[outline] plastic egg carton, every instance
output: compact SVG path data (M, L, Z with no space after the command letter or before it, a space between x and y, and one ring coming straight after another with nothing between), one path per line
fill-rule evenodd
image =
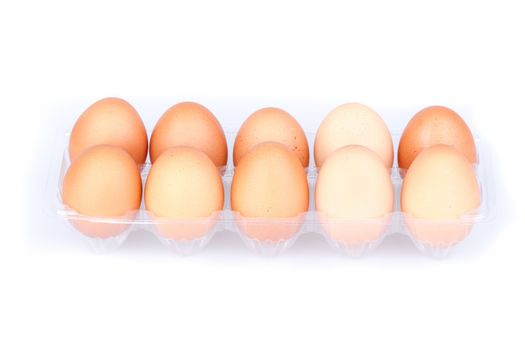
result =
M93 251L99 253L111 251L122 246L130 235L137 231L146 231L156 236L162 245L181 255L191 255L203 250L216 234L222 234L227 231L236 233L249 249L263 255L277 255L291 248L302 235L313 234L320 234L334 250L353 257L358 257L377 248L388 235L400 234L409 236L417 249L432 256L440 257L446 255L451 248L478 230L494 216L494 197L492 193L492 180L490 172L490 161L479 139L475 138L478 154L478 164L474 167L481 190L481 204L476 213L464 216L460 220L448 221L425 220L411 218L400 211L400 195L402 183L402 174L396 166L398 160L394 158L394 167L390 172L395 195L395 211L383 218L366 220L326 220L321 213L315 211L315 185L317 173L313 160L314 133L307 133L310 149L310 167L306 170L309 186L309 211L292 218L267 219L255 218L244 218L230 209L230 193L234 170L232 159L233 145L236 133L228 132L227 136L229 156L227 166L221 171L224 190L224 209L207 218L188 220L153 220L144 207L144 202L138 211L129 213L124 217L115 218L82 216L65 207L61 199L61 190L64 176L70 164L67 147L69 138L69 132L60 143L57 159L52 166L52 177L48 191L54 205L54 211L65 221L72 232L87 240ZM87 236L76 228L87 225L94 230L118 228L121 233L105 238ZM150 167L147 162L141 169L142 178L144 187ZM395 155L401 133L392 133ZM187 234L195 238L197 232L199 238L189 239L183 238ZM255 238L267 236L265 239ZM162 227L162 234L158 227ZM287 237L279 239L274 237Z

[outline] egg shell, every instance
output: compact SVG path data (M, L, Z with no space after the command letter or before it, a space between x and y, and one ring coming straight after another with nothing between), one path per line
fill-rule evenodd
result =
M405 217L405 222L409 230L416 239L435 246L448 246L464 239L471 229L471 224L469 220L463 220L464 216L474 214L480 206L481 200L481 194L479 185L472 165L468 159L451 146L443 145L435 145L423 150L413 162L407 172L403 182L401 194L401 208Z
M127 151L133 158L137 164L141 164L145 162L147 156L148 146L148 141L146 129L138 113L131 104L120 98L106 98L96 102L86 109L77 120L72 130L69 145L69 155L72 162L86 149L98 145L111 145L120 147Z
M218 213L224 206L224 191L220 175L216 166L204 153L196 149L188 147L176 147L168 149L161 154L152 166L146 182L144 198L146 208L150 217L155 221L156 228L163 236L176 239L193 239L208 233L217 221Z
M232 182L231 195L231 207L233 211L238 212L238 225L241 231L249 237L264 240L278 241L289 238L298 231L303 220L302 214L308 210L309 194L306 173L299 159L285 146L279 143L271 142L264 142L251 149L241 160L235 170ZM290 223L283 225L282 218L287 218Z
M235 140L233 155L234 159L234 165L237 165L242 157L252 148L260 143L271 141L281 143L290 149L298 158L306 169L309 164L309 150L307 138L302 128L295 118L285 111L281 109L273 107L266 107L255 112L246 119L239 130Z
M150 145L150 157L152 164L166 149L179 146L186 146L195 148L205 153L214 163L218 167L223 167L226 165L228 156L226 139L222 127L217 119L212 112L205 107L195 102L183 102L175 105L170 108L161 116L156 125L151 136Z
M331 154L325 161L319 172L316 185L315 196L316 209L319 213L320 220L327 234L333 239L344 242L350 245L359 245L379 239L385 231L390 220L391 214L394 209L394 193L389 171L377 154L362 146L353 145L341 148Z
M62 200L70 208L76 211L81 217L72 216L71 222L80 232L93 237L109 237L119 234L129 226L127 222L135 217L136 211L140 208L142 193L142 187L141 178L138 166L131 156L121 148L107 145L99 145L87 149L78 156L68 169L65 175L62 188ZM115 224L110 224L102 222L98 222L84 216L103 218L119 219L123 223Z
M322 122L316 134L314 146L314 155L316 166L321 167L330 154L342 147L349 145L360 145L368 148L376 153L382 160L387 168L391 168L393 164L393 142L388 127L378 113L366 106L358 103L347 103L337 107L328 114Z
M408 169L414 160L422 150L433 145L444 144L453 147L460 152L472 163L477 163L477 153L474 138L468 126L462 118L454 111L446 107L440 106L432 106L423 109L414 115L405 128L401 137L398 150L398 158L399 168L404 169Z

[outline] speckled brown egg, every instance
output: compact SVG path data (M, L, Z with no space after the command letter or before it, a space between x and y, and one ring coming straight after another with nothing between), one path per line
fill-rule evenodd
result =
M144 163L147 156L148 146L148 141L145 127L137 111L129 103L122 99L118 98L106 98L96 102L86 109L78 119L75 124L72 130L69 143L69 151L70 159L75 160L81 152L90 147L97 145L111 145L120 147L128 152L133 158L138 165Z
M284 145L296 155L304 167L308 167L309 163L309 152L308 143L304 131L296 119L287 112L281 109L273 107L269 107L260 109L248 117L241 126L236 137L233 151L234 165L237 165L242 157L252 148L256 145L263 142L271 141L280 143Z
M399 143L398 156L398 164L401 169L408 169L413 161L422 150L433 145L444 144L453 147L460 152L472 163L477 163L477 157L476 148L473 136L468 126L462 118L454 111L446 107L440 106L431 106L419 111L409 122L405 128Z
M217 212L223 208L224 198L224 192L220 174L215 164L202 152L196 149L188 147L174 147L166 150L160 155L152 166L146 182L144 198L146 208L156 223L160 233L167 237L181 239L191 239L201 236L209 231L217 219Z
M461 153L451 146L443 145L434 145L421 151L409 168L403 182L401 194L401 209L406 216L405 221L410 231L417 239L433 245L448 245L457 242L465 237L470 232L471 224L467 221L462 221L463 217L474 213L479 208L481 200L480 188L471 162Z
M391 136L387 126L379 114L372 109L364 105L357 103L348 103L337 107L328 114L321 124L317 132L314 145L314 154L316 166L320 168L330 154L339 148L349 145L360 145L368 148L377 154L382 160L387 168L391 168L393 163L393 145Z
M195 102L183 102L175 105L170 108L161 116L156 125L151 136L150 145L150 158L153 163L166 149L179 146L186 146L195 148L205 153L214 163L218 167L222 167L226 165L227 161L227 145L224 132L219 122L212 112L205 107Z
M309 197L307 177L302 164L296 156L285 146L279 143L271 142L264 142L251 149L240 161L236 168L233 179L231 193L231 204L232 210L238 213L239 217L238 223L243 233L252 238L275 241L291 237L300 227L301 219L300 215L308 210ZM252 219L271 219L259 221ZM281 222L283 218L287 219L285 223Z
M137 164L131 156L121 148L113 146L99 145L84 150L69 167L64 177L62 189L62 197L64 204L83 216L116 218L125 219L134 217L141 204L142 190L141 178ZM119 233L127 227L126 223L120 224L108 224L92 222L83 218L77 220L72 218L72 223L82 232L90 236L101 237L108 237Z

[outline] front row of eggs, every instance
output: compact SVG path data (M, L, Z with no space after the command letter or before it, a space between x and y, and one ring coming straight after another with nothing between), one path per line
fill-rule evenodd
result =
M390 172L393 162L393 143L386 124L376 112L364 105L352 103L337 107L325 118L316 134L314 156L319 172L315 189L315 204L320 223L331 238L349 245L358 245L380 239L388 226L395 204ZM152 165L144 189L144 203L160 234L171 239L192 239L204 235L213 227L224 204L224 190L219 169L227 164L227 150L223 129L211 112L199 104L186 102L173 106L161 117L152 134L149 149ZM418 113L409 123L401 139L398 154L400 165L406 173L401 193L401 207L408 228L416 239L432 245L450 245L464 238L471 228L461 220L463 216L476 210L480 203L480 190L472 165L476 160L476 152L471 132L458 114L444 107L430 107ZM138 114L125 100L105 99L94 104L80 117L72 131L69 150L72 163L65 176L62 191L64 203L83 216L119 218L120 224L106 224L77 218L72 222L78 230L90 236L107 237L120 233L131 223L141 205L142 191L141 177L138 165L144 162L148 149L147 134ZM236 138L233 153L236 167L231 187L231 206L240 230L250 238L274 242L291 238L300 228L309 206L309 190L305 169L309 164L308 144L303 129L292 116L279 108L264 108L251 115L242 125Z

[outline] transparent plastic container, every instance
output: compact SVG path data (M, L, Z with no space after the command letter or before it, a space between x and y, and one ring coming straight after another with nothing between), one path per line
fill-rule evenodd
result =
M225 196L224 209L207 218L188 220L169 220L156 218L144 208L143 202L140 209L118 218L98 217L91 217L80 215L64 206L61 199L61 191L63 179L70 164L67 147L70 133L65 134L58 142L57 156L52 168L52 173L48 191L54 212L67 222L72 232L86 239L95 252L105 252L120 247L134 231L146 231L156 236L162 245L181 255L191 255L204 249L214 235L227 231L236 233L248 248L262 255L277 255L291 248L302 235L311 234L320 234L334 250L353 257L358 257L378 247L386 236L397 234L408 235L416 248L430 255L440 257L446 255L452 247L464 240L467 236L483 229L484 224L492 220L495 214L495 198L492 192L491 163L480 140L475 138L478 154L478 164L474 166L476 175L481 189L481 204L476 213L467 215L455 221L426 220L413 218L399 210L402 174L395 164L391 171L391 178L395 195L395 211L382 218L366 220L336 220L327 218L321 213L315 211L314 195L317 170L313 164L306 169L310 194L309 211L292 218L267 219L255 218L245 218L230 209L230 192L234 169L231 155L235 136L235 132L227 132L229 157L227 166L221 170ZM310 149L312 164L313 162L313 145L315 133L307 133ZM141 167L141 172L144 186L150 167L148 163ZM401 133L395 131L392 136L396 152ZM97 232L105 238L93 237L83 232Z

